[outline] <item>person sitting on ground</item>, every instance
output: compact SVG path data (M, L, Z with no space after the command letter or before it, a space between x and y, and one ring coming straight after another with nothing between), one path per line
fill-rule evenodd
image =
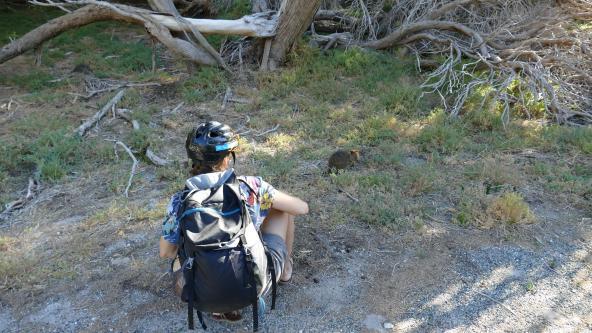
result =
M295 215L308 214L308 204L300 199L280 191L259 177L251 176L238 176L240 196L245 203L252 221L256 229L262 233L262 240L270 253L278 282L283 283L291 282L293 266L292 255L295 229L294 220ZM235 152L238 145L238 137L229 126L213 121L197 125L188 135L185 147L192 166L190 173L192 177L186 180L186 188L208 189L218 186L234 175ZM172 196L167 209L167 218L163 224L162 233L159 245L161 258L177 258L180 238L180 229L175 215L186 191L180 191ZM212 313L214 319L223 319L231 321L240 320L240 314L237 310L230 313ZM182 279L182 274L176 275L178 279ZM180 281L176 281L176 287L179 288Z

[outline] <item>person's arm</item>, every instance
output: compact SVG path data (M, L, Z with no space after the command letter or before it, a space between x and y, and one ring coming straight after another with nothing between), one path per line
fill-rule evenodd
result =
M296 197L289 195L278 190L275 190L273 197L272 208L282 211L291 215L301 215L306 214L310 211L307 203Z
M177 254L177 246L164 239L164 238L165 237L161 236L159 244L160 253L160 257L163 258L175 258Z

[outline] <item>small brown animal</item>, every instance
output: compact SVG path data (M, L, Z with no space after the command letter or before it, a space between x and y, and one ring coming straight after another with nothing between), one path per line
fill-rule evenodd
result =
M339 149L332 154L329 159L328 164L328 173L335 172L345 169L351 166L360 160L360 150L350 150L350 151Z

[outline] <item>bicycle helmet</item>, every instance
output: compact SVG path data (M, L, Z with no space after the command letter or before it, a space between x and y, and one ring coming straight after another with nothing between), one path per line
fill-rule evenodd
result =
M216 121L210 121L205 123L201 123L188 134L185 147L189 158L196 164L215 165L235 149L238 145L238 138L229 126Z

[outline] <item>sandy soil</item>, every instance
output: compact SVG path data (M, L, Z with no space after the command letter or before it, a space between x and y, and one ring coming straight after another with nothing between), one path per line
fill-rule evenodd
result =
M541 207L547 218L522 231L529 235L507 241L508 235L500 232L461 228L452 224L433 221L419 230L398 234L360 225L344 225L328 228L311 218L299 221L295 254L296 270L292 284L281 287L276 310L267 312L262 328L269 332L341 332L514 331L579 332L592 330L592 265L590 219L557 209ZM186 314L184 305L174 297L166 271L167 263L156 256L159 222L149 222L128 230L125 221L112 221L87 236L104 238L96 253L74 266L78 273L74 279L28 288L22 292L1 292L0 332L177 332L186 330ZM4 235L21 235L21 242L30 242L37 248L55 249L70 245L81 231L80 225L89 212L71 191L82 184L76 182L46 191L44 195L53 197L23 211L11 221L13 226L1 230ZM207 319L210 332L250 331L250 312L246 309L244 320L238 324L224 324ZM142 201L149 205L159 199L158 188L146 192ZM107 198L96 198L92 208L98 209L107 204ZM126 230L123 234L113 230Z
M465 228L451 223L446 202L435 197L433 204L441 213L416 230L397 232L352 221L337 225L327 225L322 211L313 210L310 215L297 221L294 280L290 285L281 286L276 310L267 312L261 329L266 332L437 332L443 331L474 332L506 331L528 332L592 332L592 218L572 209L546 202L533 206L539 222L510 230ZM0 226L0 235L18 239L14 252L0 252L19 259L24 270L37 277L32 284L25 273L22 281L0 281L0 332L182 332L186 330L186 307L173 294L167 271L169 263L157 257L160 217L131 218L132 212L94 224L89 222L96 213L114 207L152 210L167 201L163 194L169 184L156 178L154 168L142 163L129 202L120 195L104 190L114 169L99 169L83 176L71 175L63 183L45 188L33 203ZM243 321L237 324L218 323L206 317L209 332L245 332L251 329L250 310L245 310ZM162 138L170 141L171 151L161 152L166 156L181 156L183 137L171 131ZM124 131L130 126L107 120L98 130ZM342 204L350 204L349 198L335 191L325 195ZM30 268L27 255L41 255L45 260ZM198 119L207 111L186 109L187 118ZM245 172L254 172L255 166L239 158L239 165L247 166ZM125 179L130 166L123 164L121 173Z

